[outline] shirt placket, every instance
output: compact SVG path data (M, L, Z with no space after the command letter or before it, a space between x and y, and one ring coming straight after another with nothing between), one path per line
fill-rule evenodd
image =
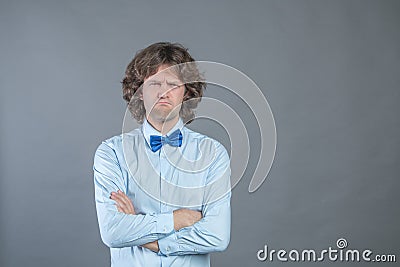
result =
M166 159L164 151L164 147L162 147L159 151L159 155L160 173L159 179L160 189L160 212L163 213L169 212L168 206L163 202L165 202L162 184L163 184L162 179L166 179L165 174L167 173L168 163Z
M168 206L163 202L165 202L163 194L162 180L164 175L167 173L168 163L165 156L164 149L162 146L158 154L160 170L159 175L159 183L160 189L159 187L160 196L159 201L160 213L165 213L169 211ZM160 264L161 267L170 265L168 263L168 259L164 257L160 257L161 265Z

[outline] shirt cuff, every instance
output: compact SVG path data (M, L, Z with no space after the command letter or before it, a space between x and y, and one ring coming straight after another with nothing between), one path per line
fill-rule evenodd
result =
M171 212L167 213L162 213L157 216L157 224L156 228L158 233L168 234L174 231L174 224L173 213Z
M176 233L175 233L158 240L159 251L158 254L164 256L168 256L172 253L177 252L179 247L177 240L178 239Z

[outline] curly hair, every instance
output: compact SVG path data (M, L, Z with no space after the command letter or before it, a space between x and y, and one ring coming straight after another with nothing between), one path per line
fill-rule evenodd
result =
M139 51L128 65L125 72L125 76L122 82L123 95L123 99L127 101L128 108L132 115L139 123L143 123L146 112L143 100L140 99L140 93L144 80L157 72L158 68L162 65L168 65L173 66L173 70L176 71L180 79L184 82L185 88L185 93L179 115L185 123L189 123L194 119L195 115L194 110L200 101L204 90L207 86L197 68L195 61L189 53L187 48L178 43L160 42L151 45L144 49ZM192 64L182 64L182 63L194 62Z

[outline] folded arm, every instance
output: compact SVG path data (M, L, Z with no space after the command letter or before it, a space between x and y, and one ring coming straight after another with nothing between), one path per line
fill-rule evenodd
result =
M230 200L225 199L215 204L211 207L208 207L208 211L203 214L203 218L199 221L191 226L183 228L182 229L164 237L158 240L159 254L167 256L194 254L203 254L225 250L229 244L230 238Z
M114 201L110 197L112 192L122 191L126 188L121 169L114 151L111 147L104 143L99 146L96 152L94 160L94 171L95 197L97 213L100 231L103 242L110 247L120 247L139 246L159 239L166 236L174 231L173 212L157 214L126 214L118 211Z
M141 246L151 249L161 255L167 256L172 255L203 254L212 252L225 250L229 243L230 239L230 221L231 217L230 210L230 199L231 195L230 188L230 173L229 158L224 148L220 149L220 153L216 156L217 160L213 163L208 174L207 184L205 188L202 211L202 218L201 216L187 224L181 224L179 228L175 226L175 231L158 239ZM129 205L125 203L130 200L121 193L125 200L115 198L117 206L125 205L126 209L121 209L122 213L129 209ZM176 215L183 211L191 211L182 209L174 211L174 221L176 225L180 220Z
M203 218L201 212L185 209L181 209L173 211L174 223L174 228L176 231L160 239L140 245L164 256L173 255L200 254L224 250L227 246L229 242L230 228L230 216L229 201L224 200L209 207L206 214ZM112 194L111 198L116 201L118 211L128 214L134 213L134 208L128 197L123 192L119 191Z
M201 212L187 209L178 209L173 212L174 230L178 231L183 228L191 226L202 218ZM130 200L122 191L118 190L117 192L112 192L110 198L115 201L116 206L118 211L126 214L130 214L135 215L135 210L133 204ZM155 252L159 252L158 240L141 245L141 246L149 249Z
M206 185L204 189L204 193L202 211L203 218L191 226L183 228L158 240L159 254L167 256L172 255L203 254L225 250L229 244L230 238L231 213L230 204L231 193L230 174L231 174L229 157L225 149L221 144L217 143L215 159L211 165L208 172Z

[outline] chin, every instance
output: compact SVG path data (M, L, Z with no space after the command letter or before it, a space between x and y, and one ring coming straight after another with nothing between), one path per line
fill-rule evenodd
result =
M168 121L174 119L178 116L179 116L179 112L173 112L173 109L169 108L154 108L151 113L154 115L151 117L155 118L160 121Z

